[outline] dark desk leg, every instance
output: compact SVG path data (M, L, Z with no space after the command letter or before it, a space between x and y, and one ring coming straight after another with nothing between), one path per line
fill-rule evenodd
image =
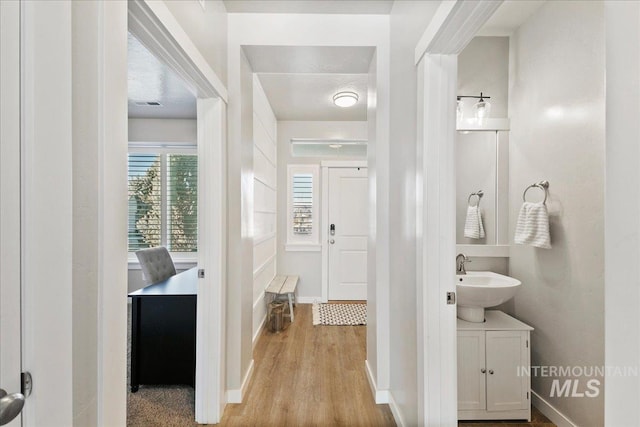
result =
M131 352L130 369L131 369L130 376L130 389L132 393L138 392L139 386L138 363L138 342L139 308L140 299L137 297L132 297L131 338Z

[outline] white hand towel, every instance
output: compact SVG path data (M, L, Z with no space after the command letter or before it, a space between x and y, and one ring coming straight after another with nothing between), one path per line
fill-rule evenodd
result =
M482 217L481 212L478 206L468 206L467 213L464 230L464 237L475 239L480 239L485 237L485 233L482 221Z
M540 248L551 249L549 227L549 219L547 209L545 203L539 203L524 202L521 208L517 221L514 241L517 244L525 244Z

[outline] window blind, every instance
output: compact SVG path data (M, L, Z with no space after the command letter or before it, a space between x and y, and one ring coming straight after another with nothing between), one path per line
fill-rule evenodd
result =
M197 252L197 155L167 154L167 191L168 201L167 224L167 249L172 252Z
M293 233L300 235L312 235L313 201L312 193L313 189L313 174L294 174L293 177L292 195L293 199Z
M162 211L161 186L161 159L159 154L131 153L128 156L128 241L129 251L133 252L142 249L161 245L161 215Z

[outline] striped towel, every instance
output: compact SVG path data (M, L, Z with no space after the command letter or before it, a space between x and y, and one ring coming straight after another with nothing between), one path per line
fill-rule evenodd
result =
M521 208L517 221L514 241L517 244L525 244L540 248L551 249L549 227L549 219L547 209L545 204L540 202L534 203L528 202L524 202Z
M468 206L466 219L464 229L464 237L475 239L481 239L485 237L485 233L483 225L481 212L478 206Z

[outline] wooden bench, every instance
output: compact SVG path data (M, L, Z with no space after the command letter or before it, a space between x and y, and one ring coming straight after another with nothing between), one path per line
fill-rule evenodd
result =
M289 305L289 314L284 314L290 317L290 321L294 322L294 312L293 310L295 302L295 293L299 278L298 276L293 276L277 275L270 283L265 292L269 296L267 299L267 305L276 299L283 297L287 298Z

